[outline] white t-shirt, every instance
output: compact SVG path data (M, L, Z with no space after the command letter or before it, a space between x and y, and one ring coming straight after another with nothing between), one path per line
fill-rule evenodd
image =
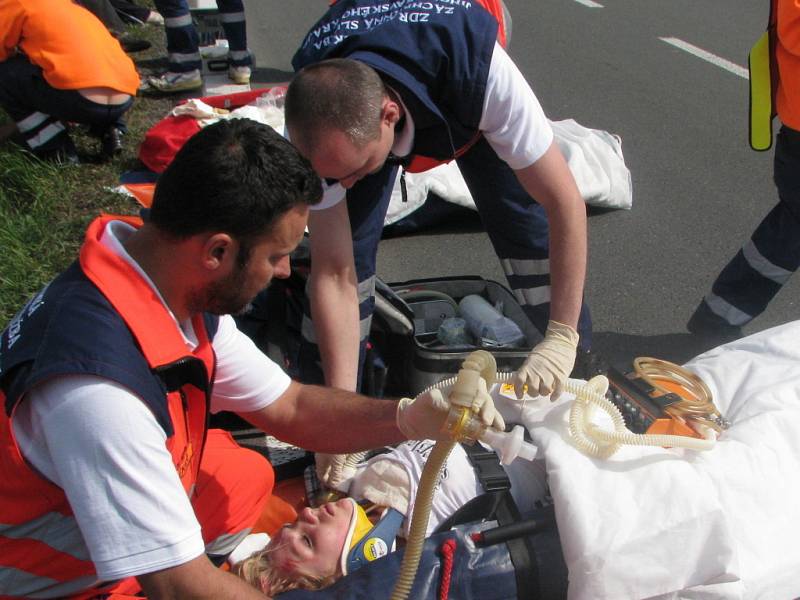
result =
M432 501L426 535L433 533L440 524L468 502L484 492L462 445L457 444L448 456ZM407 517L403 525L403 535L407 537L422 471L434 445L432 440L406 441L385 453L372 458L361 467L350 488L351 495L357 498L364 497L365 484L373 479L368 472L382 461L390 461L400 466L406 473L410 488L401 492L409 500L405 513ZM511 493L520 511L524 515L534 510L547 495L546 469L542 460L528 461L519 458L505 468L511 484ZM394 506L402 512L403 507Z
M534 164L550 146L554 136L552 128L535 94L513 61L501 45L496 42L489 69L482 113L479 129L495 152L515 171ZM406 121L404 128L396 134L392 152L395 156L404 157L411 153L414 137L414 125L409 112L403 104ZM323 181L323 198L321 202L311 207L311 210L322 210L338 204L345 196L345 190L339 183L329 184Z
M101 580L111 580L138 575L180 565L202 554L204 550L200 527L165 445L166 435L145 403L127 389L109 380L93 376L68 376L49 380L33 389L15 412L12 424L22 454L43 476L64 490ZM212 392L211 411L229 410L239 412L256 411L274 402L289 386L290 378L237 329L231 316L222 316L212 344L217 358L216 378ZM136 268L163 301L152 282L125 251L121 243L134 229L119 221L108 223L101 242ZM190 324L181 327L188 351L198 344Z

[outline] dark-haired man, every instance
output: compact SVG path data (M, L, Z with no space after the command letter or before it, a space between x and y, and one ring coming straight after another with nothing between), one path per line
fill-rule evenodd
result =
M289 276L289 254L303 236L309 206L320 200L319 179L290 143L266 126L242 118L209 126L189 140L160 178L149 217L142 226L123 218L101 217L90 224L78 261L44 288L16 315L0 338L0 394L5 408L0 419L0 597L112 597L144 591L149 598L257 598L261 595L238 579L214 567L250 532L271 490L274 476L266 460L237 446L227 433L206 428L209 411L232 410L273 435L297 445L326 452L352 451L392 443L412 435L435 436L448 407L439 394L400 403L377 401L346 392L296 384L238 331L229 313L241 311L272 278ZM489 420L494 406L476 393Z
M286 123L290 138L329 185L323 201L312 209L309 221L312 261L310 288L312 324L302 330L309 343L303 361L310 369L303 377L313 381L315 364L321 364L327 384L347 389L355 389L374 303L375 256L393 184L399 168L421 170L455 159L469 188L515 296L545 338L533 350L514 382L520 398L524 384L544 395L557 390L573 368L579 336L584 350L590 348L591 324L587 307L581 305L587 257L586 208L535 95L498 40L498 20L477 2L419 3L388 3L371 0L339 0L310 30L292 61L297 72L286 97Z

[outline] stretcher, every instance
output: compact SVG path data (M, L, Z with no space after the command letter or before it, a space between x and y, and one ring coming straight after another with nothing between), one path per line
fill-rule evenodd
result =
M609 459L590 458L577 450L565 436L569 394L552 404L543 398L522 409L496 395L497 404L508 418L515 412L528 427L546 462L557 527L547 528L549 537L538 531L529 538L536 551L538 573L546 576L538 593L521 588L507 549L500 545L477 549L470 539L475 523L428 539L411 598L566 598L572 599L667 598L738 599L800 597L800 463L800 324L799 320L708 351L685 365L705 382L730 425L712 450L703 452L655 447L626 446ZM402 555L395 553L378 560L320 592L294 591L281 598L387 598ZM449 578L449 596L441 596L445 561L442 548L448 538L456 541ZM551 559L560 554L569 573L559 572Z

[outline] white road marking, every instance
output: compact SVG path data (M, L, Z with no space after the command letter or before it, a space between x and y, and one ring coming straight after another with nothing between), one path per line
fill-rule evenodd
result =
M677 38L667 37L661 37L660 39L665 42L713 64L745 79L750 78L747 69L709 52Z
M603 8L603 5L600 4L591 0L574 0L578 3L591 8Z

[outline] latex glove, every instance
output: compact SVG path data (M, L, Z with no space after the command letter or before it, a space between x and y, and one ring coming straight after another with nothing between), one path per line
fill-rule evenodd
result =
M417 395L414 399L402 398L398 403L396 414L396 424L401 431L409 440L440 439L448 439L441 431L450 407L449 402L443 397L441 389L433 389Z
M357 473L356 465L363 459L366 454L365 452L350 454L337 454L315 453L316 470L319 481L328 487L346 493L348 490L352 479Z
M551 401L558 400L564 380L568 377L574 366L579 335L572 327L550 319L544 339L533 349L523 365L517 372L514 378L514 387L517 398L522 400L524 393L524 387L527 383L528 393L531 396L539 395L543 396L550 395Z
M434 389L419 394L415 399L404 398L399 401L396 416L396 420L398 427L408 439L420 439L449 440L449 436L443 430L443 426L450 409L450 403L445 396L449 390ZM502 417L495 408L493 400L487 391L486 381L478 376L474 396L467 400L469 406L484 425L494 427L501 430L505 430L505 424ZM459 405L466 406L466 402Z
M446 388L446 394L449 400L452 404L469 408L477 415L485 426L490 426L501 431L505 430L505 423L502 416L496 409L491 395L488 393L486 381L481 377L477 375L475 386L471 389L475 391L472 397L460 395L455 400L453 394L449 394L451 388Z

